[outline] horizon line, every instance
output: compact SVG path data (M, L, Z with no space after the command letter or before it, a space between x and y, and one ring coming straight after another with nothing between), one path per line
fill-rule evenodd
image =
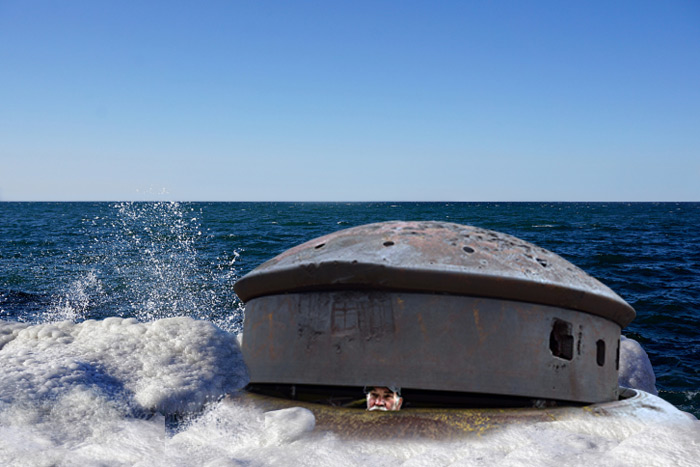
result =
M132 199L118 200L71 200L0 200L0 203L131 203L143 203L162 202L185 203L346 203L350 204L369 203L699 203L700 201L696 200L472 200L468 201L462 200L187 200L165 199L146 199L136 200Z

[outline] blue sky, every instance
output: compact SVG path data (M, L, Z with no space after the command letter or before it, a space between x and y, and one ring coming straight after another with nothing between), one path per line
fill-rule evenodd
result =
M271 1L149 2L0 0L0 200L113 200L170 199L190 201L288 200L347 201L381 200L520 201L700 201L700 3L695 1L543 2L499 1Z

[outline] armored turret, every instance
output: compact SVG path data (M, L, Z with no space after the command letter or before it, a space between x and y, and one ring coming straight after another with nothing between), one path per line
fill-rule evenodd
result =
M242 349L252 384L316 387L360 388L366 385L399 386L405 390L591 403L617 400L620 331L636 317L633 308L609 288L558 255L510 235L475 227L443 222L410 222L390 221L342 230L296 246L259 266L236 283L233 289L246 304Z

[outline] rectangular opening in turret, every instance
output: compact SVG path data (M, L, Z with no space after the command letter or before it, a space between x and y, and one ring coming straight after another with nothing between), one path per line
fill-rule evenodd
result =
M605 362L605 355L606 349L605 342L601 339L599 339L596 343L596 361L598 366L604 366Z
M572 334L572 327L571 323L556 318L553 323L549 341L550 349L553 356L572 361L574 348L574 338Z

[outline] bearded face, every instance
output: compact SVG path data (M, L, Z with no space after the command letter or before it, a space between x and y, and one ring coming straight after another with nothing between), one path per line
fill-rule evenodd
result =
M378 410L385 411L398 411L401 407L403 399L395 392L386 387L373 387L367 394L367 410L372 411Z

